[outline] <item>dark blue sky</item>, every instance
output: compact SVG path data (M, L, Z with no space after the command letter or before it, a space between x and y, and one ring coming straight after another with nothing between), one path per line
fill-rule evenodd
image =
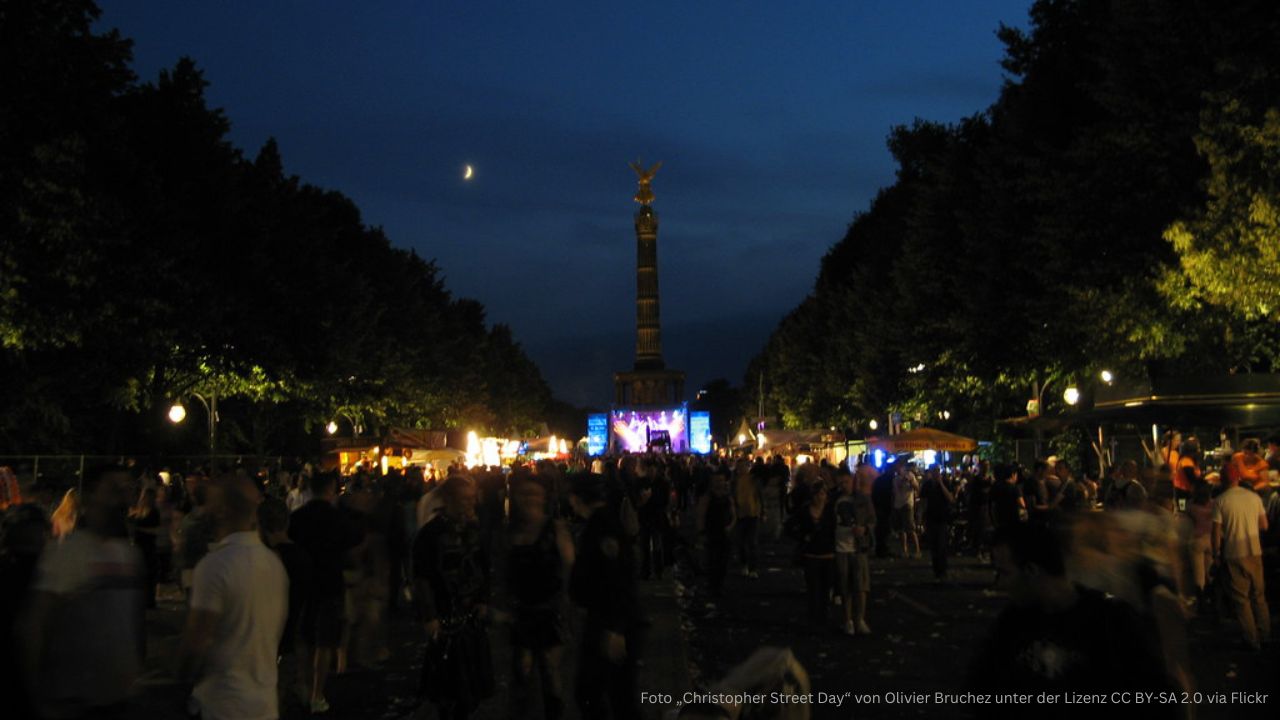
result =
M509 323L560 397L579 404L607 405L612 393L612 371L630 368L634 354L634 178L628 160L665 161L655 181L666 363L689 372L689 393L714 376L740 383L746 364L781 317L809 292L821 257L894 172L884 141L891 126L920 118L951 122L987 107L1002 83L998 22L1025 27L1029 0L966 2L516 2L421 0L390 2L149 2L103 0L103 23L135 39L135 69L147 80L185 54L194 58L211 83L208 99L231 118L233 141L251 156L269 135L278 139L288 172L354 198L369 224L383 226L394 243L436 259L452 292L483 301L491 321ZM477 170L471 183L461 180L467 162Z

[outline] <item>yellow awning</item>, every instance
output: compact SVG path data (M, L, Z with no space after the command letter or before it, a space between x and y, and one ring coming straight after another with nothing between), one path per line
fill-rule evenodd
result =
M867 445L871 449L880 449L889 453L918 452L927 450L957 452L972 452L978 447L975 440L943 431L929 428L922 428L884 438L870 438Z

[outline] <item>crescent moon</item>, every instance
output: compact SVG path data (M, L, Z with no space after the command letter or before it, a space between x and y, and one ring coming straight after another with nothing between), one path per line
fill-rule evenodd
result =
M474 173L473 168L469 163L465 167L464 175L464 179L467 180L471 179Z

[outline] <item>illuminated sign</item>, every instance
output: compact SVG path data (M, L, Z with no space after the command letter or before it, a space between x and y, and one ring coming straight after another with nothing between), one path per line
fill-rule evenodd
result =
M692 452L700 454L711 454L711 436L710 413L703 411L690 412L689 426L690 446Z
M602 413L588 415L588 455L594 457L602 455L608 450L608 415Z

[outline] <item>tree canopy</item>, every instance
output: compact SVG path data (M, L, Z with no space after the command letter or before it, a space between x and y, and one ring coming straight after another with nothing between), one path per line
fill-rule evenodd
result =
M746 373L749 385L764 371L769 413L790 426L859 426L890 411L921 420L989 432L992 419L1021 414L1034 388L1056 383L1044 400L1058 406L1066 382L1086 383L1105 367L1120 377L1190 371L1272 370L1280 341L1275 332L1277 255L1277 66L1280 6L1255 0L1226 5L1198 0L1040 0L1032 6L1028 31L1003 26L1005 85L993 105L952 126L920 120L893 128L887 141L899 171L823 259L811 296L784 318Z
M280 449L342 415L365 426L465 427L517 435L535 430L554 409L548 387L507 326L488 326L481 304L449 294L434 263L393 245L380 229L366 225L352 200L287 174L280 147L271 139L250 158L228 140L229 120L205 100L206 81L192 60L183 58L153 81L141 82L132 71L130 42L115 32L94 32L99 10L88 0L14 0L0 8L0 392L0 443L13 449L135 452L166 448L165 407L194 393L218 393L228 450Z

